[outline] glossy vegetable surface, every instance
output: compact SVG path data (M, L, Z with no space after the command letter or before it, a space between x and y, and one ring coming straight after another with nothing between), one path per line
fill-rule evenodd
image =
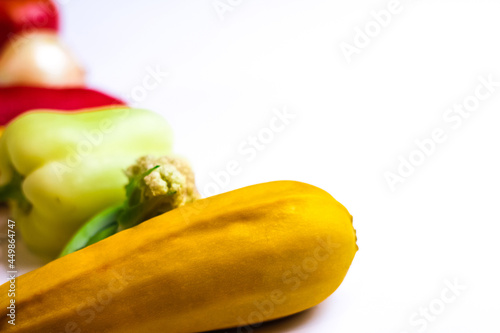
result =
M32 32L39 30L57 32L59 28L59 15L56 7L51 0L0 0L0 51L7 41L17 38L20 34Z
M0 139L0 198L8 202L26 244L37 254L52 258L58 255L62 248L79 227L91 217L105 208L121 202L125 199L124 185L128 182L124 170L143 154L164 155L170 153L172 146L172 133L170 127L162 116L147 110L123 108L108 108L106 109L89 109L73 113L41 111L31 112L18 117L8 125Z
M85 87L85 72L71 52L61 41L57 34L52 32L36 31L28 34L24 34L17 38L10 40L5 44L0 53L0 86L11 86L16 85L49 87Z
M18 86L12 86L8 87L0 87L0 125L5 125L20 114L32 110L43 109L66 110L66 111L97 107L116 105L122 105L125 103L120 100L95 90L83 88L70 88L64 89L37 87Z
M0 330L4 332L35 333L79 331L84 332L198 332L257 323L294 314L317 305L334 292L342 282L357 250L355 233L350 213L326 192L313 186L297 182L281 181L252 186L197 201L173 210L50 263L18 278L16 302L18 313L15 327L7 324L7 320L0 321ZM8 283L0 286L0 316L5 318L8 304Z

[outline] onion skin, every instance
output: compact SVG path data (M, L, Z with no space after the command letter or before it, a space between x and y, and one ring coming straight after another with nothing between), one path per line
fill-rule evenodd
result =
M68 49L63 45L56 34L52 32L34 32L32 33L20 35L14 39L8 41L0 54L0 86L20 85L50 87L83 87L85 84L85 75L84 71Z

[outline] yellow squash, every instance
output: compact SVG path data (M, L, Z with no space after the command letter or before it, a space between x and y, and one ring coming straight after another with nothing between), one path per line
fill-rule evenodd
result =
M290 315L315 306L334 292L343 280L357 250L355 232L349 212L329 194L313 186L297 182L281 181L252 186L201 200L166 213L81 250L54 261L17 279L15 305L16 309L15 326L8 324L9 284L0 285L0 332L38 333L87 332L111 333L142 332L199 332L238 326L257 327L261 322Z

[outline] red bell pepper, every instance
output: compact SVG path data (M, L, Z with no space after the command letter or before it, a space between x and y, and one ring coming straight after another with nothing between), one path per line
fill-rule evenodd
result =
M12 86L10 87L0 87L0 126L5 125L17 116L27 111L37 109L74 110L111 105L126 105L123 101L94 90L83 88L74 88L60 89L36 87L18 86Z

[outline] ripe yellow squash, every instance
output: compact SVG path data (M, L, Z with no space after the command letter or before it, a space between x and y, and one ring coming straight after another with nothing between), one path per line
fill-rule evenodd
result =
M290 315L315 306L332 294L342 282L357 250L355 231L352 225L352 217L344 207L325 191L307 184L289 181L280 181L251 186L198 201L152 219L81 250L56 260L16 279L15 326L8 324L9 282L0 287L0 331L26 333L97 332L101 333L154 332L199 332L238 326L257 327L262 322Z

